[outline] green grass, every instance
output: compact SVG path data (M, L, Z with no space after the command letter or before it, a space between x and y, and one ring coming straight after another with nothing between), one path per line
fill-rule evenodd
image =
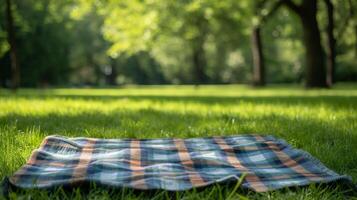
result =
M341 85L333 89L313 90L305 90L297 86L272 86L265 89L253 89L247 86L227 85L225 86L155 86L129 87L114 89L54 89L42 90L22 89L15 94L6 90L0 90L0 178L10 175L24 163L33 149L37 148L44 137L53 134L107 138L146 138L177 137L182 138L221 135L230 135L250 133L269 134L286 140L295 147L309 152L330 168L341 174L347 174L357 181L357 87L352 85ZM78 190L64 192L60 190L50 193L43 191L32 191L13 194L19 196L34 196L38 198L79 199L84 197L91 198L119 198L136 199L147 198L166 199L172 197L187 199L225 199L229 197L236 199L243 195L249 198L286 199L333 199L344 198L343 191L330 188L312 186L305 188L258 194L242 191L234 192L234 186L215 186L202 190L177 193L169 193L161 191L146 193L129 190L120 190L97 188L86 192Z

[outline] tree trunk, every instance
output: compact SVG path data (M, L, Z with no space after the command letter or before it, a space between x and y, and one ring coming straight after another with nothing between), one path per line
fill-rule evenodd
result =
M355 28L354 26L355 32L355 57L357 60L357 23L355 23Z
M107 84L113 86L117 85L116 78L117 80L117 72L115 59L110 59L110 61L111 73L106 76L106 80Z
M257 18L258 16L259 21L257 25L256 23L253 27L251 38L252 55L253 61L253 85L256 86L265 86L266 82L265 81L265 64L263 50L263 43L261 35L261 26L280 8L284 1L280 1L276 2L266 14L261 14L264 12L262 12L264 5L268 2L265 0L255 0L254 2L253 0L254 6L254 13Z
M12 77L11 85L13 90L15 90L19 87L20 81L20 69L18 64L17 55L16 43L15 30L13 21L11 0L6 0L6 9L7 29L7 34L8 42L10 46L11 69Z
M198 85L198 84L203 83L203 84L208 82L208 77L205 71L207 64L205 53L204 45L207 38L208 28L208 23L203 14L201 13L195 13L192 17L192 25L200 32L195 37L191 39L192 49L192 55L193 73L194 83Z
M317 21L316 17L317 13L317 0L304 0L302 4L302 12L300 13L300 17L302 22L303 30L303 39L306 50L306 87L310 88L311 87L327 87L326 80L326 72L324 60L324 55L323 50L321 44L321 39Z
M300 5L295 4L292 0L281 0L285 5L298 15L302 24L303 30L303 43L305 47L306 61L305 75L306 87L310 88L313 87L327 87L326 76L326 68L325 66L323 49L321 43L320 31L318 27L317 18L317 0L303 0Z
M331 0L327 0L323 1L325 2L327 9L328 18L327 33L328 40L327 51L327 58L328 56L327 63L327 85L331 88L334 82L335 82L334 78L335 70L335 62L336 54L335 50L336 40L334 36L334 8L332 3Z
M193 48L193 54L192 59L193 57L194 73L194 78L195 78L194 82L197 84L203 83L207 83L208 79L208 78L204 70L206 65L205 50L204 52L203 43L204 45L203 41L200 40L202 39L197 39L200 41L197 41Z
M253 66L253 85L256 86L264 86L265 84L265 69L263 51L261 37L260 31L260 27L259 26L255 26L252 31L251 41L252 45Z

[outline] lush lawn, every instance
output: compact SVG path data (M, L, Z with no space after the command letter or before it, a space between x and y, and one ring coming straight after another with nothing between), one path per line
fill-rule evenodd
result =
M46 135L57 134L69 136L82 136L106 138L125 138L129 137L142 138L175 137L181 138L220 135L229 135L249 133L270 134L284 139L296 147L306 150L319 159L330 168L342 174L349 174L355 182L357 178L357 86L343 85L327 90L305 90L296 86L277 86L264 89L255 89L245 86L229 85L231 86L160 86L130 87L115 89L61 89L39 90L21 90L14 94L5 90L0 90L0 178L11 174L21 166ZM259 195L238 190L239 193L252 198L264 197L273 199L300 198L343 198L342 192L324 188L311 187L290 191L282 191ZM173 194L160 191L153 193L142 193L129 190L116 190L96 189L89 192L90 197L107 197L148 198L156 197L163 200ZM224 199L230 194L235 186L225 187L214 186L198 192L193 191L174 194L180 198L197 199L213 198ZM73 193L65 193L70 198L78 197L87 193L78 191ZM47 197L45 192L31 191L32 195ZM51 197L64 198L62 192ZM236 192L233 198L238 197Z

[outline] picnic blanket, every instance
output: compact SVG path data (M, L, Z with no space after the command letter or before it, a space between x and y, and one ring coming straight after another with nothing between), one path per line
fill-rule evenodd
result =
M93 182L107 186L124 187L139 189L163 189L173 191L183 190L210 185L214 183L226 181L236 181L245 173L245 177L241 186L258 192L262 192L292 186L300 186L312 183L322 183L345 179L350 180L348 176L342 176L330 170L308 153L293 148L283 140L277 139L272 136L248 135L239 135L237 136L215 137L184 139L105 139L83 138L68 138L60 136L52 136L46 137L39 148L34 151L25 165L21 168L9 179L12 184L21 188L47 188L56 186L69 185L86 182Z

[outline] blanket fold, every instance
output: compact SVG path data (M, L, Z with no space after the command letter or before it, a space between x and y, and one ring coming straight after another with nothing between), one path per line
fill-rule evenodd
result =
M163 189L173 191L183 190L210 185L214 183L226 181L235 181L245 173L245 178L241 186L259 192L263 192L286 187L307 185L313 183L325 183L340 180L350 181L349 177L340 175L329 169L308 153L293 148L284 141L271 136L251 135L240 135L236 136L183 139L111 139L77 138L68 138L60 136L47 136L38 149L34 151L27 163L8 179L14 185L21 188L46 188L64 185L76 184L82 182L94 182L108 186L121 187L127 187L137 189Z

